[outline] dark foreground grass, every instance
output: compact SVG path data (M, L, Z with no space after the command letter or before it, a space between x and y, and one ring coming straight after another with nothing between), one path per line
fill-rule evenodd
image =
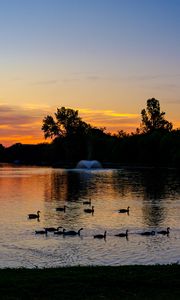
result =
M169 299L180 299L180 265L174 264L176 265L136 266L102 267L74 267L47 269L0 269L0 300L19 299L77 299L91 300L104 299L102 300L111 299L154 299Z

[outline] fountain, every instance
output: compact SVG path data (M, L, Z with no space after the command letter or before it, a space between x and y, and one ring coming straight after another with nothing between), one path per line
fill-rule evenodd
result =
M83 160L79 161L76 167L76 168L81 169L97 169L102 168L102 166L100 162L96 160Z

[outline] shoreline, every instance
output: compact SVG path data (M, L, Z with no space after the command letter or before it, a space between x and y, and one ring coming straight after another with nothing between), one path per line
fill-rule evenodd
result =
M108 169L134 169L164 169L175 170L179 170L179 168L178 166L168 165L154 165L148 164L128 163L116 163L106 162L102 162L102 168L97 168L99 169L105 170ZM67 169L73 170L71 169L76 169L76 163L72 162L52 163L54 164L42 163L24 163L4 162L0 162L0 167L4 167L8 166L15 167L40 167L44 168L61 169ZM96 169L96 168L82 168L85 170L91 170Z
M76 299L94 300L101 299L107 300L112 299L154 299L180 299L180 264L173 264L171 265L137 265L117 266L113 267L109 266L82 266L42 269L0 269L0 291L1 299Z

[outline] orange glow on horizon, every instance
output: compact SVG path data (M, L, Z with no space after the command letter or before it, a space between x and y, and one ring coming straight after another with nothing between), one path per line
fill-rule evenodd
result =
M51 142L51 139L45 139L42 130L41 130L43 118L48 114L54 116L56 109L51 107L43 106L39 107L39 106L26 105L22 107L17 107L13 108L10 106L4 105L0 105L1 113L0 136L0 143L6 147L10 146L16 143L29 144L47 143ZM140 115L131 113L120 113L113 110L96 110L85 108L78 108L79 116L86 122L96 127L105 128L107 133L114 134L121 130L122 130L128 133L135 132L136 128L140 128ZM180 121L173 121L173 129L180 128Z
M15 136L9 137L5 136L1 138L1 144L6 147L8 147L12 145L17 143L26 144L36 144L43 143L47 143L50 142L46 140L42 137L41 139L41 137L37 137L37 138L33 136Z

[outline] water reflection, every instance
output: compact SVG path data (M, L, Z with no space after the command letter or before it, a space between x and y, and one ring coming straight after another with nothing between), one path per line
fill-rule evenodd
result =
M118 171L113 183L114 188L117 189L119 194L123 197L129 196L134 198L139 197L143 198L142 216L144 220L144 225L150 227L156 227L162 224L166 220L168 209L167 210L166 200L170 199L179 195L180 191L180 187L179 183L180 175L177 170L164 169L148 168L125 170L122 172Z
M98 212L96 208L96 213L97 217L94 218L94 223L101 213L98 223L103 219L101 211L100 212L101 207L99 204L101 200L102 196L102 188L105 179L109 184L105 187L108 191L107 196L112 199L114 193L110 178L112 178L112 172L106 172L106 174L99 171L92 171L60 170L56 170L51 173L50 184L45 184L45 191L44 196L46 213L45 214L45 219L48 221L52 216L52 208L54 212L57 207L67 205L65 213L60 212L56 212L56 216L54 216L56 222L58 221L63 222L63 226L70 226L73 220L76 225L80 224L80 221L85 222L90 221L90 216L86 216L84 211L85 207L83 204L84 200L92 199L92 204L95 203L98 208ZM50 207L50 201L51 203L51 210ZM84 222L82 225L84 226Z
M60 170L55 170L48 175L44 187L44 198L46 210L46 219L49 220L52 216L52 211L49 205L51 202L51 208L55 209L60 206L67 205L67 209L66 214L56 213L58 220L66 220L66 224L74 219L79 223L78 220L85 217L82 207L83 200L92 199L92 203L95 207L95 214L98 214L99 219L103 223L108 214L113 212L121 208L130 206L133 213L134 218L141 219L141 223L145 229L147 227L154 228L165 225L169 212L166 199L167 200L180 194L178 173L173 170L151 168L153 169L111 170L92 171ZM102 211L102 204L103 206L103 214Z
M144 219L147 223L147 226L156 227L158 227L166 218L167 214L166 207L164 207L163 200L167 199L166 198L167 176L167 170L163 170L153 168L153 169L149 170L145 170L143 173L142 179L142 183L144 186L144 196L143 215Z
M88 170L84 171L43 168L0 168L0 187L1 191L0 198L1 207L0 216L0 249L1 253L0 266L9 259L9 266L20 264L19 258L25 256L28 262L33 260L33 265L44 266L50 266L71 264L111 264L142 263L161 263L159 256L160 251L164 251L166 262L173 262L177 260L180 243L179 238L180 231L179 226L180 202L180 177L178 171L163 169L130 169L108 170ZM45 227L57 227L61 226L67 230L73 230L77 232L80 228L84 228L80 236L70 237L72 236L55 235L51 232L46 235L35 235L35 230L41 230ZM169 237L156 235L148 237L142 236L140 232L155 230L156 232L171 226ZM27 214L41 210L40 220L28 220ZM84 209L92 207L82 203L90 199L94 208L94 214L85 213ZM94 235L102 234L107 231L106 241L93 239ZM130 213L120 214L118 210L130 206ZM119 233L124 233L128 231L128 239L114 236ZM66 212L56 211L56 207L60 207L67 204Z
M179 181L179 178L175 174L177 173L173 170L165 169L157 169L155 168L150 170L144 170L142 178L142 184L144 187L144 195L143 216L146 221L148 226L157 227L161 225L166 219L168 213L167 200L171 198L175 191L172 187L174 183Z
M91 180L95 181L94 177L89 174L91 173L82 172L68 171L64 170L58 172L56 171L51 174L50 182L51 182L50 186L46 186L45 199L45 201L56 200L54 201L65 202L74 202L78 201L78 199L82 197L86 198L90 192L91 188Z

